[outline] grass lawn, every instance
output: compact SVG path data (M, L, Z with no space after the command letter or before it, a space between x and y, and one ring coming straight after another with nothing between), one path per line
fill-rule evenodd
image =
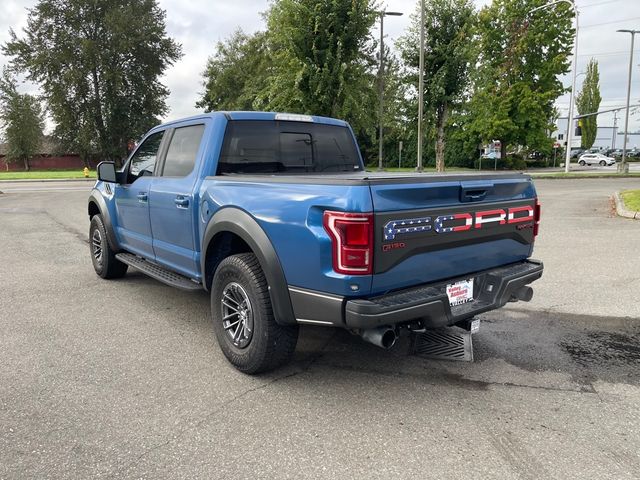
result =
M31 180L54 179L65 179L84 178L84 172L80 169L76 169L72 170L33 170L28 172L20 171L0 172L0 180ZM96 178L95 170L90 170L89 175L90 178Z
M595 179L602 178L617 178L640 177L640 172L632 172L627 174L609 173L604 173L600 174L596 173L584 173L580 172L570 173L562 172L546 174L537 172L528 174L537 179L560 179L583 178L591 178Z
M629 190L621 192L621 195L627 209L633 211L640 211L640 190Z

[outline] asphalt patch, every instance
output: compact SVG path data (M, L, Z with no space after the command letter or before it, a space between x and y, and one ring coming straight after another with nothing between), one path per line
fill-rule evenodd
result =
M614 365L640 365L640 335L617 332L596 331L587 333L584 337L569 340L561 342L562 347L572 358L575 362L585 366L596 364L599 365L605 364Z

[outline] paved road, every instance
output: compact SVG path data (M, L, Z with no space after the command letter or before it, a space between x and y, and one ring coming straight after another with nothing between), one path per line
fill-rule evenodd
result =
M70 190L16 191L1 185L0 210L0 478L524 478L637 478L640 470L640 314L638 296L640 222L612 217L608 196L616 189L639 187L640 180L538 180L544 221L535 254L547 264L533 301L484 315L481 331L475 338L475 364L433 361L406 354L406 344L388 352L366 344L346 332L304 327L293 364L275 373L257 377L244 376L230 367L218 349L209 323L207 294L179 292L133 272L120 281L102 281L93 274L87 248L86 192Z

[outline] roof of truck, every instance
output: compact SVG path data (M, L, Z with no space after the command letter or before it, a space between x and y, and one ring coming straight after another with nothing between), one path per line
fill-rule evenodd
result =
M176 123L204 118L213 118L221 115L225 116L228 120L258 120L271 121L275 120L292 121L302 121L341 126L348 126L347 122L337 119L328 117L279 112L242 111L241 111L215 111L189 117L171 120L159 126L164 126Z

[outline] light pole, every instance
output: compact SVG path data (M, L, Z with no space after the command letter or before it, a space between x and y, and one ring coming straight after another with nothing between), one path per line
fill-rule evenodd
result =
M528 13L530 14L536 11L554 6L564 2L568 4L573 8L575 19L575 31L574 47L572 61L572 87L570 93L569 113L568 117L567 145L565 155L565 172L569 172L570 159L571 155L572 128L573 120L574 99L575 93L577 72L576 71L576 67L578 44L579 18L579 12L573 0L558 0L533 9Z
M573 119L572 115L568 114L567 121L567 129L565 137L566 144L565 153L565 159L566 157L566 153L567 149L570 153L569 132L570 128L571 130L572 119ZM574 90L575 88L575 79L581 75L585 75L586 77L586 72L580 72L575 75L574 82ZM569 172L566 166L567 165L569 164L565 162L565 172ZM571 93L572 96L574 94L572 93ZM573 92L573 88L572 91Z
M420 7L420 34L419 57L419 80L418 93L419 97L418 102L418 124L417 161L416 172L423 172L422 159L422 134L423 112L424 80L424 48L425 26L425 18L424 14L425 8L425 0L421 0Z
M626 155L628 131L629 109L632 72L634 40L634 38L636 33L640 33L638 30L621 29L616 32L631 33L631 45L628 78L627 94L626 101L625 124L623 144L622 160L618 167L618 173L628 173L628 165L626 162Z
M384 16L401 16L404 14L400 12L395 12L379 11L380 23L380 52L379 75L379 161L378 170L383 170L383 124L384 102L384 28Z

